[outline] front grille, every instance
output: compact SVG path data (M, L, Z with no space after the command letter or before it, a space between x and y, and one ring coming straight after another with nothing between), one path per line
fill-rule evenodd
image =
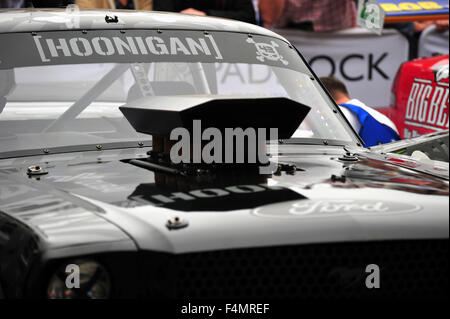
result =
M322 244L230 250L174 255L149 253L144 259L142 265L145 270L145 296L189 298L326 298L334 299L349 298L442 298L448 297L448 240L422 240L420 241L392 241ZM366 285L366 266L374 263L380 267L380 289L368 289Z

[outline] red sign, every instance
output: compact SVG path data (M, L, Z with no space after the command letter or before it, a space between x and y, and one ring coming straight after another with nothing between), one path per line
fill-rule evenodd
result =
M389 117L393 120L397 127L402 138L409 138L428 133L449 129L449 55L444 56L413 60L402 65L398 73L392 90L393 96L391 106L387 112Z

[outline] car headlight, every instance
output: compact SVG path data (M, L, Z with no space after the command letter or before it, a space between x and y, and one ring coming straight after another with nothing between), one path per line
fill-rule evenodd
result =
M52 299L105 299L110 297L111 293L111 283L109 275L105 268L97 262L84 260L80 261L75 261L72 263L65 264L54 273L49 282L47 289L47 298Z

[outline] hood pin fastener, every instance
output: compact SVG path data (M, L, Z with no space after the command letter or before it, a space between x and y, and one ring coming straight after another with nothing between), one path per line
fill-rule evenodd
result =
M179 217L176 217L169 219L166 224L166 227L170 230L176 230L184 228L188 226L189 225L187 221L182 219Z
M346 154L338 158L338 160L345 162L355 162L359 161L359 158L355 155L354 155L349 152L346 153Z
M48 174L48 172L44 170L41 166L29 166L27 170L27 175L30 176L39 176Z
M115 15L116 16L112 16L106 15L105 18L105 22L108 23L117 23L119 22L119 18Z
M346 182L346 176L340 176L332 175L331 177L331 181L335 183L335 182L339 182L344 183Z

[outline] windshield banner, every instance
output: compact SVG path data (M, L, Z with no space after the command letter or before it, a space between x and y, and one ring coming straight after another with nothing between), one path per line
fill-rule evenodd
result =
M253 36L245 34L219 32L213 33L203 32L136 30L119 31L115 30L102 30L100 31L78 31L6 34L0 35L0 69L6 69L16 67L70 64L103 63L195 62L210 63L220 62L227 63L238 63L261 64L284 68L309 73L306 67L302 64L296 51L287 43L277 39L260 36Z

